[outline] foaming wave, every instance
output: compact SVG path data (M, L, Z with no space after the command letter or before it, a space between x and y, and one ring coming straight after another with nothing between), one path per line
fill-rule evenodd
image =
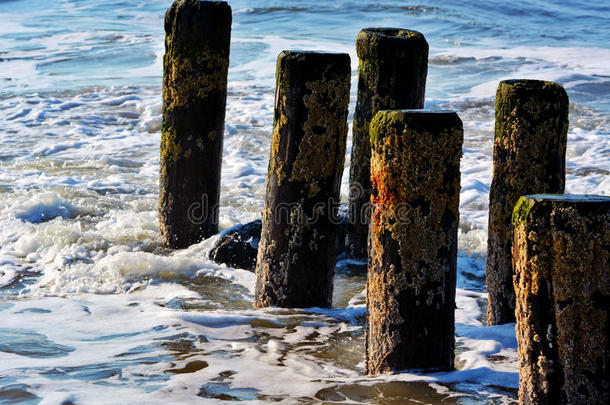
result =
M522 47L504 48L482 47L465 47L456 47L435 53L430 57L431 64L441 66L445 64L464 65L473 65L472 69L480 73L498 70L489 80L477 83L475 81L468 91L454 98L485 98L493 96L500 80L519 78L555 81L561 83L572 96L577 97L576 101L585 100L594 105L600 105L608 108L606 99L609 94L608 89L608 65L610 61L610 49L590 47L585 48L569 47ZM505 72L510 65L510 76ZM583 90L583 86L588 86L587 91ZM483 77L490 75L486 73Z
M28 196L21 196L11 202L9 207L5 208L3 215L14 215L14 217L26 222L36 223L48 221L56 217L69 218L77 216L80 212L77 208L67 201L63 199L55 192L44 192Z
M247 14L260 15L285 12L286 13L293 13L309 11L312 9L300 7L259 7L257 8L244 8L233 11L234 14Z

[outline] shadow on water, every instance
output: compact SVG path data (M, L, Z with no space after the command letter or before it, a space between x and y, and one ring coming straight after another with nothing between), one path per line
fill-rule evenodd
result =
M315 398L322 401L327 404L336 403L357 403L397 405L424 404L463 404L460 399L449 393L442 394L425 383L407 382L382 382L369 385L355 384L339 385L323 389L316 393Z
M469 387L462 383L459 387L443 386L439 385L435 387L423 382L410 382L396 381L368 382L334 385L320 390L312 397L305 397L295 398L294 403L299 404L367 404L390 405L454 404L458 405L491 404L507 404L506 400L502 398L489 398L488 393L484 396L478 393L475 386ZM214 380L201 386L199 393L200 397L225 401L246 401L257 400L271 403L281 401L284 397L264 395L254 388L232 388L230 379L234 372L228 371ZM460 387L460 393L449 391ZM498 390L498 395L506 394Z
M367 277L367 263L353 260L344 259L338 261L335 270L333 301L333 308L342 308L347 307L352 299L362 293L366 285Z
M492 387L487 387L488 392L482 394L478 385L464 383L445 385L436 384L433 386L424 382L388 381L378 382L368 383L338 385L322 389L316 393L315 398L325 404L373 404L386 405L457 404L461 405L482 404L506 404L506 391L496 390ZM497 393L497 398L492 397ZM518 403L515 401L507 403ZM304 400L303 403L310 403Z
M183 284L191 290L200 294L204 300L196 300L192 301L180 300L168 304L168 306L188 310L217 309L222 305L223 309L239 310L252 309L252 301L248 299L249 293L244 287L221 278L205 275L199 275L194 278L189 280Z

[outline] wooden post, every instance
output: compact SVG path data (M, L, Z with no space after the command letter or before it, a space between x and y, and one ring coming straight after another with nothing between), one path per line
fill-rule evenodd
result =
M516 312L520 378L519 399L521 404L553 405L574 404L600 405L610 403L610 197L589 196L530 195L521 198L515 208L512 221L514 229L513 257L515 269Z
M193 0L176 0L167 11L165 17L165 47L163 81L163 120L161 142L159 224L165 245L176 248L186 247L218 232L218 211L229 54L231 23L231 9L226 2L213 2Z
M511 221L512 211L520 196L537 193L563 193L565 181L565 158L568 124L568 97L564 89L556 83L533 80L510 80L499 83L496 96L496 112L493 178L490 191L488 236L488 253L486 267L486 279L488 295L488 309L487 316L489 325L509 323L515 321L515 298L512 280L513 274L511 263Z
M366 373L372 375L410 368L425 369L451 369L454 364L454 316L456 285L457 235L459 219L460 165L463 139L462 122L455 112L420 110L381 111L373 119L370 130L372 155L371 159L372 207L367 295Z
M277 64L274 124L265 203L262 218L262 230L256 266L255 307L277 306L283 307L331 306L336 253L335 242L339 221L337 209L346 148L348 106L351 69L349 54L283 51L279 56Z
M357 38L356 47L359 59L358 76L358 92L356 108L354 116L350 172L350 198L348 230L346 245L348 254L357 258L365 258L367 254L367 244L368 226L370 219L370 160L371 152L370 148L369 125L372 118L379 110L392 109L419 109L424 107L424 100L428 55L428 45L423 35L418 32L404 29L388 28L368 28L360 31Z

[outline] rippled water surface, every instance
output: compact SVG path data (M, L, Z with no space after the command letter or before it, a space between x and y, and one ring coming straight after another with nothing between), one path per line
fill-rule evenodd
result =
M254 274L210 262L206 257L218 236L177 252L163 248L158 233L157 210L164 12L170 1L38 0L0 0L0 367L0 403L44 404L147 403L211 403L228 402L432 404L515 403L518 380L514 325L483 327L486 298L484 278L488 194L490 182L495 88L500 79L537 78L563 83L571 99L566 192L610 195L610 56L608 18L610 7L605 1L556 1L519 3L487 0L473 4L439 1L413 3L402 1L232 1L233 25L222 180L221 228L225 229L258 218L262 209L273 112L275 59L284 48L349 52L353 71L351 111L355 103L356 58L354 44L357 31L367 26L395 26L423 31L431 47L426 106L456 110L464 122L465 134L462 179L456 322L457 371L426 374L412 372L375 378L363 377L365 264L346 260L338 262L333 310L251 310ZM342 190L345 202L348 181L344 175Z

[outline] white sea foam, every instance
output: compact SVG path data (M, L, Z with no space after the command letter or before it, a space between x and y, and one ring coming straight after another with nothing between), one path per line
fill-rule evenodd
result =
M491 174L491 135L493 127L493 106L490 99L449 101L446 107L458 109L465 123L465 143L462 170L460 249L456 322L458 371L443 373L407 373L370 379L362 376L363 294L346 299L356 306L329 310L309 309L296 315L273 311L225 310L207 296L181 295L184 290L176 280L222 279L244 288L232 293L242 306L251 304L254 282L253 273L212 263L206 258L213 239L174 253L161 253L156 215L157 135L148 131L158 125L159 104L155 92L139 91L136 97L121 89L104 108L101 94L73 95L74 99L90 99L69 109L48 109L44 117L51 122L82 120L95 125L87 132L72 124L74 141L85 136L90 145L43 156L40 142L0 176L16 190L2 199L1 253L8 257L1 270L0 283L13 286L26 267L39 275L20 293L29 297L46 297L34 305L52 312L55 324L78 323L82 315L92 327L85 332L64 328L62 336L23 321L23 313L8 316L18 318L7 323L46 335L57 344L78 348L60 360L26 360L16 355L5 355L7 373L12 373L14 363L41 370L91 367L170 333L151 331L156 327L172 325L195 336L204 335L209 341L189 359L156 361L154 366L137 364L118 367L131 384L111 389L125 397L125 404L142 399L142 390L133 388L148 377L171 375L162 388L144 396L149 403L190 400L199 393L202 381L211 381L229 369L236 373L214 388L224 392L248 396L254 393L287 397L308 396L349 384L372 387L377 384L426 382L442 391L447 384L475 383L486 397L506 398L485 386L517 387L515 325L486 328L481 321L485 292L477 291L483 279L487 216L486 209ZM262 207L272 115L273 93L270 88L257 89L254 98L247 88L235 87L229 98L222 186L221 228L225 228L257 218ZM567 191L608 193L608 182L599 162L607 161L607 144L598 140L608 134L583 127L570 130ZM37 388L32 391L50 403L59 397L95 403L94 396L108 392L90 382L68 376L72 389L60 397L53 393L55 384L37 372L21 381ZM112 334L124 334L91 357L78 335L101 336L107 324L112 324ZM190 374L164 373L166 369L184 367L191 361L206 361L209 366ZM76 304L66 318L57 317L52 296L72 297L59 302ZM147 318L117 310L121 300L147 307ZM136 113L138 120L120 118L116 125L110 117L130 114L97 114L97 107ZM315 356L321 346L343 353L342 359L321 360ZM205 312L182 311L179 303L197 302L206 308ZM56 105L52 98L42 99L33 109ZM15 120L13 126L29 132L28 121ZM26 156L38 153L44 160L31 165ZM348 175L344 175L342 187L344 202ZM94 321L81 306L100 316ZM117 151L110 155L98 152L98 148ZM129 326L120 322L122 316L132 320ZM159 289L165 289L165 296L154 296ZM134 323L134 317L153 324ZM282 382L287 379L296 382L288 387ZM114 295L89 296L90 292ZM260 379L261 372L274 378ZM44 140L51 148L55 139ZM62 156L62 161L53 159L54 154ZM23 117L36 116L35 110ZM350 342L347 350L341 342ZM110 383L115 377L104 377Z
M48 221L56 217L69 218L78 214L78 209L68 202L60 197L57 193L51 192L45 192L32 195L26 195L18 197L10 203L9 207L5 208L6 213L24 221L34 223Z
M0 257L0 287L5 287L11 284L17 277L19 273L14 269L15 264L14 261L8 258L4 258Z
M20 291L30 300L46 296L34 306L52 311L55 324L78 323L83 315L92 328L85 333L98 337L109 323L114 334L135 333L137 312L127 313L117 310L120 300L138 301L138 308L147 307L150 326L138 337L120 337L93 357L76 342L82 332L64 328L63 337L23 321L23 314L9 315L21 319L8 322L48 336L56 344L81 347L60 360L27 360L18 364L40 370L71 367L87 368L170 333L150 331L155 327L173 325L195 336L204 335L211 341L201 346L204 354L194 354L189 361L206 361L209 366L191 374L164 373L165 369L185 367L189 360L157 361L154 366L142 365L117 366L132 385L111 388L125 397L125 404L142 398L142 391L134 388L146 378L171 374L161 389L144 395L149 404L192 399L199 392L202 381L210 381L229 369L236 373L214 389L247 396L255 392L288 397L309 396L344 385L374 386L381 383L409 383L445 384L474 383L486 397L503 396L485 387L490 385L514 389L517 383L514 325L487 329L481 321L485 293L481 291L486 243L487 199L491 177L491 135L493 127L493 106L490 99L449 101L446 107L459 109L466 128L462 175L459 280L457 320L458 370L450 373L409 373L372 379L362 377L362 294L346 299L357 306L330 310L309 309L296 315L279 312L217 309L222 305L207 296L180 295L180 280L225 280L244 289L231 292L240 306L250 306L255 277L249 272L211 263L206 257L213 239L174 253L162 252L156 217L156 177L158 173L158 134L148 133L150 126L158 126L158 93L138 90L140 101L128 94L134 90L118 90L113 102L101 107L107 93L76 95L72 98L91 100L66 110L47 111L44 120L80 120L95 123L89 133L77 129L69 133L76 140L86 136L90 146L60 151L32 164L27 159L41 149L25 147L26 154L0 175L0 182L11 185L13 192L3 196L1 212L0 253L11 259L2 266L0 282L13 286L27 267L36 274L33 283ZM270 88L256 89L254 98L247 88L235 88L229 98L222 187L221 225L223 229L257 218L262 207L272 115L273 93ZM579 127L570 130L567 190L608 194L608 184L600 163L607 161L607 146L598 139L605 133ZM104 395L105 390L81 379L70 377L72 389L62 397L95 404L94 395ZM55 384L39 373L22 380L47 401L53 401ZM57 317L52 296L69 297L60 302L76 304L67 318ZM342 354L343 358L320 360L315 353L323 346ZM112 109L139 114L136 120L120 118L115 124ZM201 312L180 310L181 303L197 302L207 310ZM10 373L20 356L7 354L5 370ZM30 132L27 121L14 120L14 128ZM81 300L90 312L101 315L95 321L79 307ZM37 108L55 105L53 99L40 99ZM166 289L166 297L152 297L159 288ZM133 325L122 326L119 317L128 317ZM344 202L348 181L345 174L342 186ZM95 113L97 108L109 108L108 115ZM55 140L51 137L43 140L50 148ZM117 151L111 154L98 152L98 148ZM296 382L288 387L282 382L287 379ZM91 292L114 295L89 296ZM274 377L260 380L261 373ZM339 342L350 342L348 350ZM108 317L111 310L117 311L116 316Z
M462 162L456 325L457 371L438 373L411 372L374 378L363 377L364 264L342 261L347 270L337 276L338 309L251 309L255 275L250 272L213 263L206 258L217 236L182 250L170 252L161 245L157 218L163 39L163 11L167 4L125 2L108 17L87 15L105 7L67 0L56 4L61 13L79 15L72 22L90 21L93 26L54 31L57 20L35 10L0 15L0 35L10 53L0 53L3 83L0 101L0 285L7 294L0 307L6 344L0 351L1 374L42 398L42 403L102 403L110 396L115 403L217 403L217 395L234 396L253 403L276 400L287 404L304 397L312 401L370 402L389 386L403 393L401 400L426 388L428 403L458 396L474 402L510 403L517 381L515 324L488 328L483 323L486 295L484 289L488 195L491 182L494 116L493 96L499 79L519 77L556 80L565 85L571 100L566 192L610 195L610 122L603 109L610 56L607 49L596 47L515 47L496 38L482 38L480 45L448 46L461 40L425 33L432 47L426 105L458 111L464 123L465 139ZM351 16L340 3L324 9L318 26L308 20L290 25L300 32L278 32L263 11L257 14L235 7L221 189L221 230L261 217L273 119L275 61L279 52L287 48L349 52L353 64L351 110L355 107L357 57L352 43L367 8L366 4ZM372 7L379 24L402 25L410 10L380 4ZM26 342L57 351L58 357L42 357L13 353ZM441 6L427 15L427 22L460 19ZM350 137L341 189L344 203L348 192ZM177 372L193 362L206 362L208 366L189 373ZM348 26L351 38L343 37L342 25ZM312 14L294 10L293 17ZM248 19L260 14L257 25Z
M563 84L569 94L570 89L581 84L595 82L602 83L607 82L608 68L610 61L610 49L591 47L584 48L570 47L525 47L521 46L506 48L480 47L462 47L458 46L435 53L431 56L432 63L443 63L447 61L470 61L484 62L488 60L501 60L514 61L517 68L505 73L497 75L490 80L474 85L468 93L459 95L458 98L484 98L494 96L499 80L516 79L533 79L555 81ZM587 80L578 79L579 77Z

